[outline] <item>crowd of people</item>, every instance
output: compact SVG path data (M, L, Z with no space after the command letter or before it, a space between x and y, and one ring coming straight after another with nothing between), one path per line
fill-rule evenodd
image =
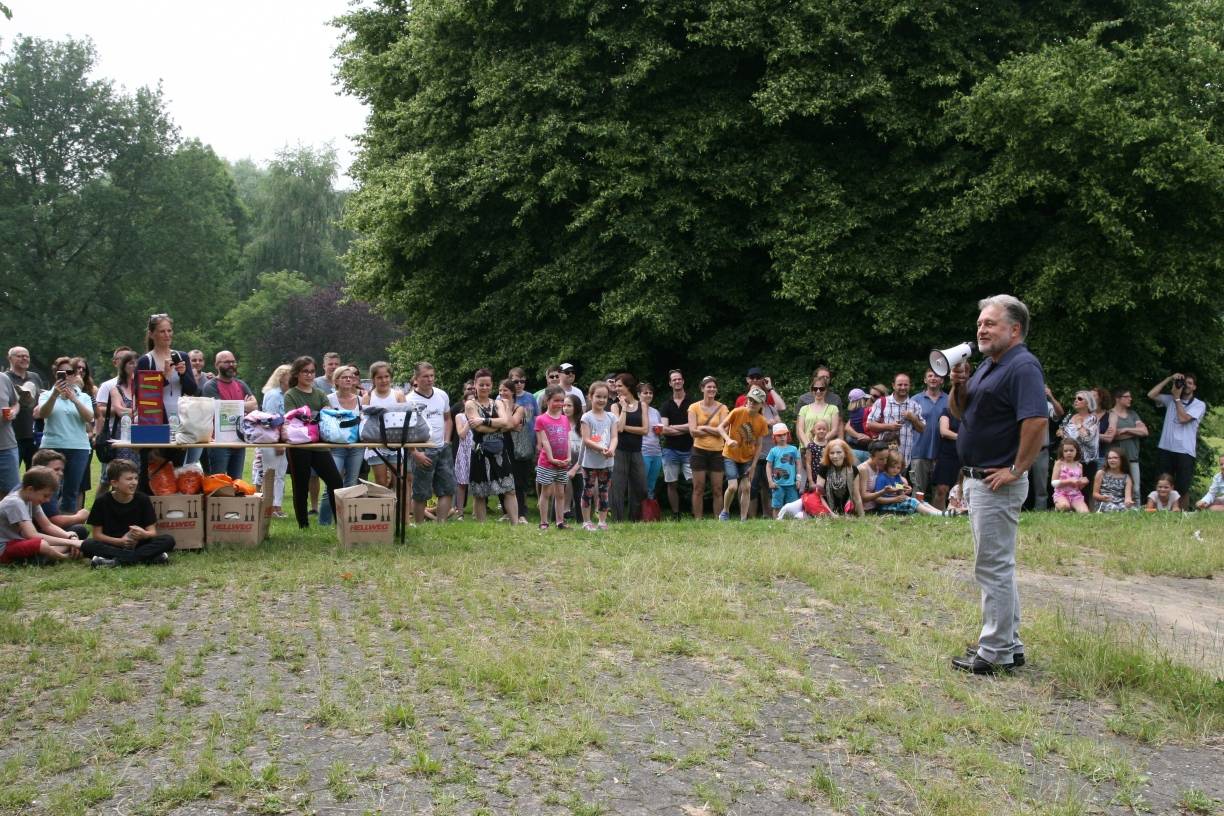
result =
M20 345L8 350L9 368L0 385L0 563L28 557L56 558L91 552L103 561L160 560L168 550L140 498L150 464L146 453L114 446L100 484L90 485L91 457L111 439L124 439L136 415L136 372L161 372L164 423L174 426L181 397L198 395L242 402L246 410L287 411L407 406L418 410L429 426L429 442L411 452L409 507L414 521L462 519L468 510L483 521L495 496L505 522L528 524L530 495L536 495L540 528L603 530L612 522L655 520L667 509L680 519L682 492L690 493L688 511L695 520L706 516L707 493L714 518L893 515L965 513L956 391L972 373L967 362L951 370L951 391L942 376L927 368L916 394L908 373L897 373L890 383L836 393L830 368L819 365L793 409L761 367L747 369L742 389L705 376L691 394L683 371L671 370L662 394L630 372L612 372L580 389L576 366L566 362L547 368L544 387L532 393L524 368L512 368L503 379L485 367L473 373L453 402L430 363L419 362L399 386L388 363L376 362L364 372L327 352L320 371L309 355L275 368L257 394L238 374L238 359L227 349L216 353L209 372L203 351L175 351L173 319L162 313L149 317L144 354L122 346L112 356L113 376L97 385L85 358L55 357L49 385L30 369L30 352ZM1032 510L1077 511L1188 510L1199 424L1206 411L1193 374L1172 374L1147 393L1166 414L1157 448L1161 470L1145 497L1138 450L1150 432L1134 409L1130 388L1077 390L1068 411L1045 387L1047 425L1030 473ZM389 486L396 475L379 449L257 448L252 468L255 484L273 492L273 514L283 517L284 480L290 479L297 525L333 523L335 490L366 477ZM181 462L241 479L247 467L243 448L180 450ZM1224 511L1224 457L1221 469L1196 508ZM99 492L91 509L85 509L89 490Z

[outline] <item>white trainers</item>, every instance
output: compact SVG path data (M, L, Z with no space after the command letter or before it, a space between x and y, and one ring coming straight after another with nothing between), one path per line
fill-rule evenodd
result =
M91 558L90 565L91 569L98 568L112 568L117 566L117 561L114 559L110 559L100 556L94 556Z

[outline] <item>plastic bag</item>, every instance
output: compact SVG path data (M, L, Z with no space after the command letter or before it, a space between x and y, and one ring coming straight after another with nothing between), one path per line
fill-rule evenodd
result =
M203 492L204 473L201 466L195 463L175 469L177 492L186 495L195 495Z
M347 409L324 408L320 413L319 420L319 432L323 441L336 444L349 444L358 442L360 416L356 411Z
M163 461L156 463L150 462L148 466L148 480L150 489L153 495L171 495L178 491L174 468L170 461Z
M226 487L233 486L234 480L227 474L222 473L218 474L211 474L203 477L202 484L202 489L205 494L211 494L217 490Z
M818 491L813 490L803 494L802 501L804 513L809 517L827 515L831 515L831 511L825 504L821 495Z
M293 444L319 443L319 427L317 419L313 418L311 410L308 406L302 406L286 413L283 429L286 442Z
M257 490L252 484L240 479L233 480L232 486L237 494L243 496L250 496L255 494Z
M178 444L205 443L211 441L214 427L215 399L206 397L180 397L178 407L179 424L175 439Z

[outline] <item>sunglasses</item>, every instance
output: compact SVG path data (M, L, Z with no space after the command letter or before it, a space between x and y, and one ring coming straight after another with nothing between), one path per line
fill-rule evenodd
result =
M73 369L64 369L62 370L58 370L55 372L57 376L61 374L67 375L69 376L77 372Z
M812 391L818 393L825 392L827 388L823 387L814 387L813 386Z

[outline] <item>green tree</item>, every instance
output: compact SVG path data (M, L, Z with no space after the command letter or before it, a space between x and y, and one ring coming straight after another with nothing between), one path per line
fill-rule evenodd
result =
M798 380L822 357L855 383L919 366L927 348L966 337L980 296L1009 290L1034 301L1037 344L1058 387L1074 385L1090 372L1142 381L1171 359L1191 360L1224 338L1219 313L1183 296L1211 273L1219 233L1218 78L1220 0L1169 4L1143 0L1017 3L712 0L660 3L464 4L441 0L383 0L343 16L342 81L372 107L347 222L361 233L347 256L357 295L406 314L411 332L399 347L404 358L426 355L451 369L576 359L598 373L621 366L655 376L673 365L725 374L757 361ZM1194 329L1133 330L1124 361L1109 368L1113 347L1104 336L1131 315L1172 315L1192 318ZM1092 81L1075 70L1110 72L1129 63L1113 87L1083 98ZM1109 129L1110 115L1146 135L1117 157L1125 136ZM1080 105L1100 109L1070 131L1061 127ZM1028 118L1061 106L1067 115L1050 122ZM1078 297L1099 282L1112 295ZM1188 270L1183 283L1155 269ZM1142 71L1171 71L1149 82Z
M326 284L343 277L338 258L347 246L348 234L337 223L343 207L343 195L334 188L338 167L335 150L329 146L319 149L300 146L281 151L265 171L260 171L248 162L232 168L249 196L247 203L255 218L252 239L245 249L248 283L254 287L260 274L281 269L296 270L316 284Z
M297 298L309 296L315 288L301 273L284 270L261 275L259 288L248 297L233 305L220 322L224 329L221 337L214 338L217 346L228 346L239 359L242 370L253 387L271 372L277 365L302 353L303 331L309 324L304 315L298 314L297 331L290 339L291 345L271 340L269 331L272 319L283 311L285 305Z
M238 266L237 225L244 216L229 174L210 149L195 142L182 143L164 108L160 92L142 88L131 95L118 93L107 80L90 79L96 59L91 43L71 40L59 42L18 37L0 67L0 245L0 312L13 337L26 343L42 363L58 353L84 354L101 361L117 343L138 344L149 313L163 310L175 315L180 328L210 323L224 313Z

